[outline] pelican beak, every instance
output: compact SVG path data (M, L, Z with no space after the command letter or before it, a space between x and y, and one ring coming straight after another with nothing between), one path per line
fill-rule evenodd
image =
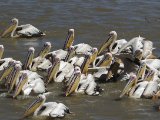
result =
M115 31L111 31L108 36L108 38L105 43L102 44L98 52L98 56L99 55L103 52L104 52L105 49L109 49L110 45L115 42L113 38L113 36L116 40L117 34Z
M94 62L98 54L98 49L97 48L93 48L92 54L90 60L90 64Z
M2 45L0 45L0 60L2 58L4 51L4 46Z
M152 81L154 77L155 73L152 69L151 71L149 71L145 78L146 81Z
M68 50L68 54L66 56L64 61L67 62L68 61L76 54L74 46L71 46Z
M90 63L91 56L89 55L85 55L85 57L84 61L81 66L81 70L83 74L86 74L88 72L88 68Z
M22 73L20 77L19 81L17 85L14 93L13 98L16 98L20 93L24 85L28 80L28 78L27 73Z
M48 76L46 85L47 84L51 82L51 81L56 79L56 76L59 70L60 65L60 61L57 57L55 60L55 61L52 66L48 72L48 73L47 77Z
M133 88L132 87L135 83L137 78L135 77L137 76L132 76L126 85L121 94L120 97L121 98L131 89L129 88Z
M31 103L27 109L26 109L24 113L23 118L27 117L34 113L39 106L40 106L44 103L44 99L42 99L42 98L38 96L38 97L35 101Z
M68 81L71 81L68 87L67 88L66 93L65 91L65 96L67 96L74 92L78 87L80 81L81 73L80 71L76 71L73 76L74 77L69 78L72 79Z
M72 45L74 41L74 29L69 29L68 32L68 34L63 48L64 50L70 48Z
M140 78L144 79L143 78L145 74L146 68L146 64L142 64L139 69L137 73L137 79L139 80Z
M8 66L5 68L4 69L1 75L0 76L0 81L1 81L5 78L11 73L13 69L15 64L14 61L9 61Z
M34 57L34 55L35 49L32 47L30 47L28 51L27 57L23 66L24 71L25 70L28 69L31 64Z
M12 25L11 25L2 33L1 37L4 37L8 34L12 32L16 25L14 24Z
M46 42L43 47L38 56L41 56L43 58L48 54L51 48L51 43L50 42Z
M106 53L108 54L105 54L102 60L98 63L97 64L97 65L95 66L100 67L106 66L106 67L110 65L112 62L112 54L110 53Z
M14 68L12 73L10 74L13 74L9 77L11 77L9 85L10 85L9 88L8 93L10 93L13 89L17 79L18 79L21 68L21 66L17 64L16 64Z

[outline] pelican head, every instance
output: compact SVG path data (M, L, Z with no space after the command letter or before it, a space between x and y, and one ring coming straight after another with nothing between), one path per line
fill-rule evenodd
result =
M13 71L10 76L11 78L10 79L9 88L8 92L10 93L13 89L17 79L18 79L21 68L22 67L18 64L17 63L14 67Z
M129 92L129 91L133 86L134 85L136 84L137 80L137 79L136 75L132 75L131 74L130 79L123 90L120 96L121 99L125 94Z
M13 18L11 21L11 25L8 27L10 28L8 28L2 33L1 37L5 37L5 35L9 34L10 32L12 37L13 35L13 34L16 29L18 25L18 19L17 18ZM12 33L11 34L11 32L12 32Z
M9 60L8 66L5 68L4 69L2 72L2 74L0 76L0 81L7 77L12 71L14 68L15 63L14 62L12 59L10 62Z
M97 48L93 48L92 51L91 59L90 60L90 64L94 62L96 58L98 53L98 49Z
M20 93L25 83L26 84L28 80L28 78L27 73L22 73L20 77L19 76L19 81L15 89L15 91L13 95L13 98L17 97Z
M33 61L35 49L32 47L30 47L28 51L27 57L23 66L24 71L25 70L28 69L31 64L32 64L32 59Z
M59 70L60 66L60 62L59 58L55 58L55 60L52 66L49 70L48 72L46 84L50 83L51 81L56 79L56 76Z
M18 19L16 18L14 18L11 20L12 24L18 24Z
M112 48L117 38L117 34L116 31L111 31L108 36L108 38L106 42L102 44L98 52L98 55L102 54L107 48L110 53L112 50Z
M80 81L81 73L81 72L77 70L78 71L75 71L74 75L69 79L72 79L68 81L70 81L69 87L68 85L67 89L65 93L65 96L67 96L74 92L78 87Z
M2 58L4 51L4 46L2 45L0 45L0 60Z
M69 29L68 32L68 34L63 48L64 50L70 48L71 44L72 45L74 41L74 29Z
M39 108L43 105L46 100L46 96L43 94L39 94L41 95L38 95L36 100L33 101L25 111L23 117L24 118L30 116L32 114Z
M42 56L40 57L44 58L50 50L51 48L51 43L49 42L45 42L45 43L43 47L38 56Z
M98 67L109 66L112 62L112 58L113 58L111 53L107 53L105 54L104 54L103 58L97 62L96 66Z

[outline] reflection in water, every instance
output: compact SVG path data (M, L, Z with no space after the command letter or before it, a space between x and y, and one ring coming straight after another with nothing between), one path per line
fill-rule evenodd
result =
M154 41L154 45L156 48L155 53L159 55L158 51L160 46L159 39L160 20L159 16L160 12L159 7L160 3L155 1L144 1L146 0L136 1L115 0L109 1L103 0L99 1L83 0L76 1L48 0L44 1L40 0L31 1L33 0L22 0L6 1L2 0L0 3L0 33L9 25L9 21L14 17L18 18L20 20L20 24L29 23L36 26L47 34L45 37L32 39L27 39L21 38L17 39L7 38L0 38L0 44L3 44L5 48L5 57L13 56L15 59L19 59L24 61L23 56L25 56L29 47L31 46L35 47L37 53L39 51L44 42L49 41L53 44L53 50L58 49L63 47L62 44L64 43L67 31L70 28L74 28L76 33L75 34L75 44L82 42L88 43L96 47L100 46L106 39L109 32L113 30L117 31L118 35L118 39L123 38L129 40L134 37L139 35L143 36L148 39ZM49 97L49 101L53 101L62 102L68 106L75 113L65 117L65 119L88 120L107 120L105 119L118 120L116 119L123 120L134 119L138 120L145 118L146 120L159 118L159 114L153 110L151 100L139 100L129 99L125 98L119 101L114 100L120 93L125 84L126 83L117 83L101 84L101 87L105 89L101 96L74 95L72 97L67 97L65 98L61 96L62 92L61 85L52 83L49 87L49 91L53 91L53 95ZM4 98L0 98L0 118L7 120L18 119L23 113L25 109L27 104L34 99L19 100L15 100Z

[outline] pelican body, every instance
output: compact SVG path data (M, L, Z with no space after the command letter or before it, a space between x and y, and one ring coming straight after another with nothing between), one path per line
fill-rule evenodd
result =
M10 37L14 38L17 37L27 37L25 38L32 37L38 37L43 36L46 34L42 32L35 27L30 24L22 25L19 26L19 22L17 18L14 18L11 20L12 24L8 29L4 31L1 37L5 37L8 33L11 33Z

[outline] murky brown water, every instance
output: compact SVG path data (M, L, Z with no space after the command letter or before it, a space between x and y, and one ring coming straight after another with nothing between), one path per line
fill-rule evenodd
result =
M66 35L68 28L74 28L76 32L75 44L78 43L83 42L91 44L93 46L98 47L105 39L107 35L111 30L115 30L118 34L118 38L124 38L129 40L133 37L140 35L148 39L153 41L156 48L155 53L160 56L159 50L160 44L159 40L160 36L159 29L160 31L160 2L146 0L128 0L128 2L125 0L109 0L111 1L103 0L76 0L65 1L63 0L33 0L0 0L0 33L9 23L11 18L15 17L20 19L20 24L24 24L29 23L33 25L46 32L47 36L42 38L26 39L16 39L6 38L0 39L0 44L3 44L5 47L5 57L9 57L11 56L17 59L24 60L24 56L27 52L27 49L31 46L35 47L37 52L42 46L44 42L49 41L53 44L53 50L60 48L62 48ZM151 100L141 99L137 100L126 98L120 101L116 101L114 100L120 93L122 89L125 84L124 82L119 82L115 83L100 84L105 90L101 96L74 95L70 97L65 97L61 96L62 92L61 88L61 84L53 84L49 85L49 90L53 91L53 95L49 97L48 101L53 101L62 102L66 104L71 110L74 114L65 116L64 120L139 120L143 119L148 120L159 119L160 113L155 111L152 106L153 106L153 102ZM22 115L26 106L34 99L19 100L15 100L8 98L0 98L0 119L7 120L14 120L19 119Z

